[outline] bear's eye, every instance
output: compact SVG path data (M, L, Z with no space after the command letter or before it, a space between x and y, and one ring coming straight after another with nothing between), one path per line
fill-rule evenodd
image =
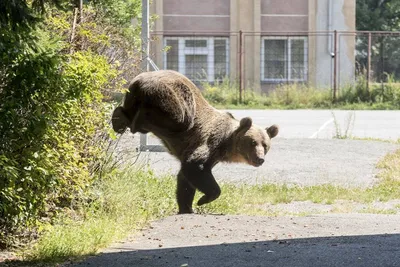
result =
M252 142L252 146L256 146L257 144L257 143L254 139Z
M267 151L268 151L268 148L266 144L263 144L264 149Z

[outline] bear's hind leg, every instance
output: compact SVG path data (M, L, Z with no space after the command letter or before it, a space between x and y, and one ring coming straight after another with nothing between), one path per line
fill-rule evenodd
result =
M211 172L211 168L206 167L202 164L190 164L183 167L184 176L188 179L189 183L204 194L196 204L200 206L211 202L218 198L221 194L221 190L219 186Z
M195 194L195 188L192 187L184 176L182 171L181 170L178 174L177 189L177 199L179 210L179 214L182 214L193 213L192 205Z

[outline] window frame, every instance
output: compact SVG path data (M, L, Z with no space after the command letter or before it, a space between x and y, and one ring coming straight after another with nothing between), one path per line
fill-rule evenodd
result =
M178 71L186 76L186 55L207 55L207 79L194 79L194 81L199 82L215 82L215 68L214 41L217 40L225 40L226 62L226 75L229 75L229 37L215 37L213 36L207 37L171 36L164 36L163 45L167 48L167 40L178 40ZM186 47L186 40L206 40L207 44L207 47ZM163 54L163 64L165 70L167 66L167 50Z
M263 36L261 39L261 82L267 82L276 83L289 81L290 82L306 82L308 79L308 38L305 36L297 36L293 37L289 36ZM287 74L287 78L265 78L265 40L283 40L287 41L287 47L285 53L285 57L284 61L286 62L285 71ZM303 68L304 72L302 80L297 78L293 79L291 77L291 54L292 44L291 40L304 40L304 66Z

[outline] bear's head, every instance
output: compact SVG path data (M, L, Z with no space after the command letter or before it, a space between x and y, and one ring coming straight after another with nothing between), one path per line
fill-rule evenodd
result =
M241 120L239 126L236 130L235 144L238 155L235 155L236 160L234 161L239 161L247 163L250 165L257 167L261 166L265 160L265 156L269 150L271 143L271 139L275 137L278 133L279 129L277 125L273 125L264 129L261 128L253 124L251 118L247 117Z

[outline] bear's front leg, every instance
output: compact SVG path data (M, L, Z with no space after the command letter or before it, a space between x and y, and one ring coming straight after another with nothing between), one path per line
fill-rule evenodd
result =
M196 204L200 206L211 202L218 198L221 194L221 190L214 177L211 172L211 168L203 164L187 163L182 166L181 172L182 171L185 177L190 184L204 194Z
M178 173L177 182L177 201L179 210L179 214L184 214L193 213L192 205L195 194L195 188L192 186L190 184L183 174L182 170Z

